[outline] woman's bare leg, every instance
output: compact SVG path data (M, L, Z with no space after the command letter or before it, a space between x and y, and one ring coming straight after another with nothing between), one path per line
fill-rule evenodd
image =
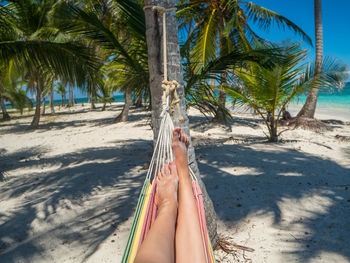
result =
M134 263L171 263L175 261L175 229L177 214L178 202L177 198L178 184L178 178L175 163L171 163L165 166L158 175L157 180L157 188L158 210L158 215L140 248L137 254Z
M179 202L176 231L175 238L176 262L186 262L201 263L206 261L198 213L192 189L192 181L189 174L187 155L187 149L189 145L189 138L180 127L174 128L172 143L172 148L174 153L176 166L179 180L179 194L178 192Z

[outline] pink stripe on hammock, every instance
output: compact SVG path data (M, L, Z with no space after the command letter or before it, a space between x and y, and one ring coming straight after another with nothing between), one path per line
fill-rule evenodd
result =
M210 253L211 253L210 245L209 245L207 236L208 236L206 225L205 213L203 201L202 192L199 186L198 181L193 181L192 186L194 195L196 199L196 203L198 214L200 218L201 230L206 252L207 260L208 263L215 263L212 260Z
M155 195L156 184L156 180L154 178L152 185L152 187L148 204L147 203L147 208L141 234L138 246L138 250L139 249L144 239L148 232L151 225L150 223L151 219L151 211L153 208L154 201ZM147 228L148 226L148 230Z

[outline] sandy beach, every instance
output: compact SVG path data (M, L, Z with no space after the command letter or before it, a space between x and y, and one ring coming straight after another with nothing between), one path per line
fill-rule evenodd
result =
M132 108L128 123L112 124L112 120L121 111L122 103L114 103L102 113L100 104L97 110L90 110L88 105L58 110L54 117L48 114L42 117L40 128L34 131L26 131L32 117L14 117L11 121L0 124L0 263L18 262L88 262L120 262L126 242L138 196L146 173L145 164L151 160L153 135L150 124L150 112ZM259 117L248 114L235 114L230 129L210 123L194 109L189 110L191 134L196 151L200 172L217 211L219 235L236 244L247 247L249 251L236 248L230 255L221 250L215 250L217 262L310 262L315 263L350 262L350 141L338 136L350 136L350 113L339 116L326 109L320 108L315 116L327 122L331 129L322 133L298 129L283 131L280 143L266 143L266 129Z

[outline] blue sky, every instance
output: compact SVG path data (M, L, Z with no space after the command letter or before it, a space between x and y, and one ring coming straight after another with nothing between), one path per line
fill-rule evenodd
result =
M328 0L322 0L322 9L324 48L324 54L338 58L350 67L350 0L338 0L334 1ZM314 0L294 0L290 1L284 0L254 0L253 3L272 10L286 17L303 29L305 33L309 35L312 39L314 44L315 37L314 28ZM288 38L290 38L301 41L301 38L296 37L291 31L286 31L284 32L273 26L269 33L262 33L261 36L274 41L279 41ZM310 50L309 56L313 61L314 57L315 49L309 45L303 45Z

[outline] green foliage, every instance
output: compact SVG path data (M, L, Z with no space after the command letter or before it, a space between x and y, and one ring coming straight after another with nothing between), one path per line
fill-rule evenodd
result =
M345 77L344 73L346 69L343 65L338 63L334 60L324 61L321 75L315 75L314 68L304 62L306 55L306 51L300 48L300 44L293 44L279 49L280 55L284 56L283 60L275 66L271 68L262 67L255 63L253 63L246 69L237 70L234 72L240 80L240 85L232 87L227 86L225 90L231 96L237 99L239 103L246 105L254 109L263 119L269 131L270 137L270 141L276 141L278 137L277 129L282 111L286 106L296 95L304 92L308 89L321 87L328 88L340 85L344 81ZM266 116L269 112L271 115L269 123Z
M20 89L14 89L9 92L10 99L9 97L9 99L12 107L17 109L20 110L21 115L23 114L23 110L27 107L32 108L33 106L33 104L31 100L27 97L26 92L25 90L18 88Z

